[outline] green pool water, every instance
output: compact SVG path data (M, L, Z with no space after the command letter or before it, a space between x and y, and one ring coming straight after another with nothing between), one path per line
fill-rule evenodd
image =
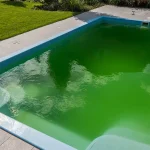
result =
M144 28L140 28L125 26L102 24L96 24L78 31L63 38L45 48L43 54L37 54L31 59L22 58L25 62L0 75L0 89L3 89L3 94L1 94L0 111L5 114L19 121L44 133L55 138L80 150L84 150L95 138L105 134L110 130L114 128L129 129L129 131L137 132L144 136L137 137L135 134L119 132L119 130L114 133L143 143L150 144L150 139L148 135L150 134L150 30ZM10 95L5 97L5 92Z

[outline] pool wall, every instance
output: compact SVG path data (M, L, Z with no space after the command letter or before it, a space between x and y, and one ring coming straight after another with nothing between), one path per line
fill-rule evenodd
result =
M15 66L19 63L23 63L22 60L23 57L32 58L33 54L38 53L42 53L44 48L56 41L69 35L82 30L83 29L93 24L100 23L106 23L123 25L138 26L138 27L142 26L143 22L142 21L138 21L125 19L112 17L104 16L100 16L96 18L88 21L81 25L61 33L55 36L31 46L20 50L7 56L0 59L0 73L1 73L10 69ZM1 113L0 114L0 128L1 128L22 139L27 142L31 143L33 145L40 148L41 149L50 150L48 149L59 150L57 149L66 150L74 150L76 149L72 147L53 138L42 133L23 124Z

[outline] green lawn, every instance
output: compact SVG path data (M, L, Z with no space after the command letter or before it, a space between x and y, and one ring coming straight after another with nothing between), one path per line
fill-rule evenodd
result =
M0 1L0 40L2 40L16 35L33 29L49 24L66 18L73 16L74 13L72 12L63 12L59 11L51 12L47 11L35 10L32 9L35 4L36 3L30 2L23 2L18 3L16 1L14 6L14 2L4 1Z

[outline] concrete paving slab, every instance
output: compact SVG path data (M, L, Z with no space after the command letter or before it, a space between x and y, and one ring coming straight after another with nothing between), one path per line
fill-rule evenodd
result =
M16 137L5 131L1 129L0 130L0 150L39 150L39 149L27 143Z

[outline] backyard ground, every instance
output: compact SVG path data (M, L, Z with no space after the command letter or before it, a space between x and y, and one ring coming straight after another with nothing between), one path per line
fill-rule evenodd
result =
M16 2L4 1L0 1L0 41L5 39L22 33L51 23L67 18L72 16L76 13L72 12L66 11L47 11L37 10L31 9L35 6L33 5L38 5L38 3L30 2Z

